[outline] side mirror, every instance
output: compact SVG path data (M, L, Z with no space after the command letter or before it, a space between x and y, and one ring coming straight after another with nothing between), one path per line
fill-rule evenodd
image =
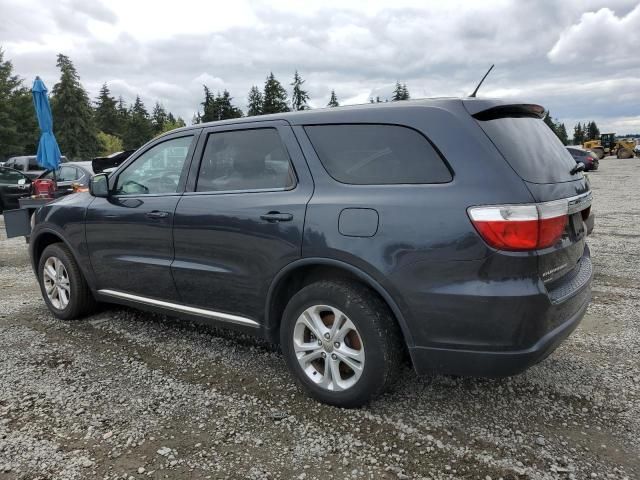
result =
M89 187L89 191L91 195L96 197L107 198L109 195L109 191L108 176L105 174L97 174L90 179Z

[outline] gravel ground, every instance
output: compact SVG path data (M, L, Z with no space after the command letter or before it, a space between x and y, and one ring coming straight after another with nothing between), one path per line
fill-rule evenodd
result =
M54 319L46 310L29 265L24 239L0 241L0 479L280 478L285 479L342 478L527 479L640 478L640 200L639 160L604 159L600 171L589 174L595 194L596 229L590 239L595 268L594 299L581 326L551 357L520 376L497 380L445 377L418 377L407 367L396 390L361 410L341 410L308 400L294 385L277 350L249 339L156 315L116 307L108 308L84 321L65 322Z

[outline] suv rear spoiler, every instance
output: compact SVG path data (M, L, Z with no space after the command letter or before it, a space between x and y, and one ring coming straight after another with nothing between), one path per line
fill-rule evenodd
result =
M479 100L471 99L464 99L463 103L466 109L475 119L483 121L511 117L531 117L543 119L546 110L541 105L526 103L514 103L498 100L489 100L483 99Z

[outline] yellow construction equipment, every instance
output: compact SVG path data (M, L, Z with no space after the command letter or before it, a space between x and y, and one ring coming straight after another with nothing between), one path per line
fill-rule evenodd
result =
M615 133L602 133L599 140L589 140L583 143L583 148L594 151L601 160L605 155L616 155L618 159L631 158L634 156L635 141L626 139L616 140Z

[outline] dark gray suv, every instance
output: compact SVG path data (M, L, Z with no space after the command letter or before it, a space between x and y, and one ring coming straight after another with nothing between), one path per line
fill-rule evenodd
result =
M31 259L47 305L57 318L73 319L90 313L96 301L118 303L193 319L204 319L278 342L294 376L306 391L323 402L348 407L361 405L390 387L407 355L418 373L439 372L462 375L493 376L512 375L545 358L578 325L589 303L592 266L585 240L590 219L591 194L588 182L564 147L542 121L543 107L480 99L436 99L327 109L238 119L183 128L153 139L111 174L94 176L88 193L72 194L39 209L30 242Z

